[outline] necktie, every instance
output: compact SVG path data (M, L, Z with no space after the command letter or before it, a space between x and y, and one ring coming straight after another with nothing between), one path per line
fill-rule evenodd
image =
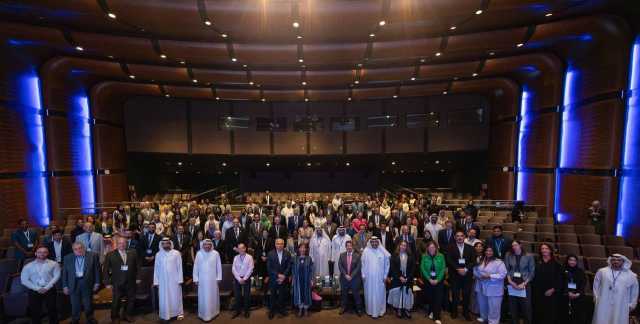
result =
M352 257L351 253L348 253L347 256L347 274L350 275L351 273L351 267Z

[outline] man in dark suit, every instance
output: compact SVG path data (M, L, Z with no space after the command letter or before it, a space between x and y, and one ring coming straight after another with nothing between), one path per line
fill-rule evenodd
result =
M225 243L222 239L222 235L221 231L217 230L214 233L212 240L213 248L215 250L219 253L221 259L221 263L226 263L225 256Z
M453 223L450 219L445 222L445 228L438 232L438 243L440 247L440 251L444 254L446 254L448 250L449 246L455 242L455 231L453 228Z
M254 218L250 226L249 227L249 237L253 243L257 242L261 238L264 227L260 221L260 215L258 214L254 214L253 218Z
M456 319L458 312L458 306L460 303L460 294L462 294L463 317L469 322L471 319L469 309L470 297L472 285L473 271L475 264L475 252L473 247L464 243L465 235L462 229L458 229L455 233L455 243L450 245L446 255L447 265L449 269L449 283L451 287L452 297L452 301L451 305L452 309L451 317Z
M34 231L28 228L28 222L24 219L20 219L18 223L20 227L12 234L11 239L13 244L15 248L15 258L21 266L25 259L29 258L33 258L35 255L35 249L38 245L39 239L38 234Z
M224 244L225 248L225 259L230 262L238 253L236 249L238 243L242 243L247 244L247 236L246 232L240 225L239 219L237 217L233 219L233 226L226 231L225 236Z
M269 276L269 285L271 297L269 312L269 319L273 319L275 312L278 311L282 316L286 316L285 308L287 304L286 297L288 286L288 281L291 274L291 255L284 249L285 243L283 239L280 238L275 240L275 249L268 253L267 260L267 272Z
M463 230L466 236L467 234L468 236L468 231L472 228L476 229L476 233L480 233L480 228L475 223L474 225L473 219L471 215L465 212L464 217L457 222L456 230L457 229Z
M289 217L287 221L288 225L288 234L292 234L296 231L302 226L304 220L304 216L299 214L294 214L293 216Z
M385 221L384 217L381 215L379 213L377 209L376 208L373 212L373 213L368 219L368 224L373 224L373 228L375 229L376 228L380 225L380 223Z
M51 232L52 240L48 243L47 248L49 252L48 254L48 258L60 264L64 261L64 257L72 252L71 244L68 240L64 239L62 232L59 228Z
M151 222L148 226L148 230L146 234L141 236L138 248L138 255L144 257L143 262L143 266L153 266L155 261L155 256L159 249L161 237L155 233L156 228L155 223Z
M71 323L75 324L79 323L82 308L83 309L88 323L93 324L97 323L94 317L93 310L93 293L99 289L100 285L100 265L98 256L95 252L86 251L84 246L81 242L77 242L72 245L73 253L65 256L63 263L62 285L64 294L70 296L72 312L72 318Z
M385 222L381 222L378 227L374 230L373 235L379 238L380 239L380 243L388 252L393 254L394 250L394 244L393 239L391 234L387 232L387 225Z
M270 232L270 237L274 240L278 238L282 239L286 242L288 236L287 229L283 226L281 224L281 220L280 216L276 215L275 217L274 215L274 221L270 229L269 234Z
M240 222L240 226L245 230L247 230L250 226L253 220L253 214L248 212L250 211L248 209L241 213L239 220Z
M341 303L342 307L339 313L341 316L347 310L348 300L348 292L351 290L355 303L355 311L358 316L362 316L362 303L360 293L362 287L361 264L360 254L353 249L353 243L350 241L345 242L346 252L341 253L338 262L338 266L340 271Z
M127 242L126 243L126 248L128 249L132 249L137 251L139 244L140 246L139 242L134 236L135 227L133 225L126 229L125 229L121 235L122 237L126 238Z
M271 191L267 190L265 191L265 195L263 199L263 204L267 206L274 204L275 202L273 198L270 194L270 192Z
M185 261L187 253L191 247L191 239L189 235L185 233L184 226L179 224L176 229L176 233L172 239L173 243L174 249L178 251L182 254L183 261Z
M112 290L111 321L117 321L120 317L121 297L126 296L125 311L121 319L127 322L132 322L131 318L134 310L137 279L137 275L142 263L138 260L136 251L131 249L127 249L127 239L123 237L116 237L116 243L117 249L108 253L105 258L104 273L105 286Z
M493 233L492 237L488 238L485 243L485 246L489 246L493 248L495 257L500 259L504 259L506 255L507 251L511 250L512 240L503 236L502 231L502 227L499 225L495 225L493 228Z
M415 238L409 233L409 227L406 225L402 225L401 230L401 232L396 239L394 243L394 246L399 246L399 245L401 241L405 241L408 243L408 247L412 254L415 255L417 250ZM393 250L387 252L393 254Z

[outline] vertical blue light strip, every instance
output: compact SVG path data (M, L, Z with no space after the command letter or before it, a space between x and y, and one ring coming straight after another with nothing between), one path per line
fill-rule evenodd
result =
M72 167L77 179L81 197L80 196L81 205L84 213L94 213L95 199L95 192L93 168L92 151L91 121L90 114L89 101L86 93L81 93L74 96L73 101L73 106L69 118L71 125L71 149L77 152L77 156L73 159L73 163Z
M575 165L577 155L579 131L580 124L574 110L576 85L579 74L578 70L569 65L565 73L563 96L563 103L561 112L560 139L560 143L558 148L559 156L558 166L555 171L555 183L554 212L557 224L565 222L571 218L567 214L562 212L559 205L561 189L561 169Z
M527 201L525 190L526 189L525 180L524 167L525 155L527 152L525 145L529 135L529 129L531 120L530 111L530 103L532 96L531 92L525 87L521 94L520 119L518 137L517 164L516 194L516 200L523 201Z
M638 208L640 208L640 200L638 196L640 192L640 131L637 130L640 125L640 84L640 37L637 37L633 46L630 65L630 72L627 104L623 142L623 148L622 170L620 180L618 203L618 210L616 226L616 235L626 237L630 234L633 227L637 227L640 222L637 216Z
M41 102L40 81L35 71L29 71L17 77L18 93L18 101L20 113L24 124L28 146L25 159L27 176L25 179L25 188L27 200L27 210L30 219L41 226L48 226L50 219L50 211L48 190L46 174L46 154L42 103Z

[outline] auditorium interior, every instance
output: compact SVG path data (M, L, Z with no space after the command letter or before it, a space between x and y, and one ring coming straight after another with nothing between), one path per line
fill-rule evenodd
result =
M156 233L173 237L194 218L206 239L215 237L213 229L248 215L271 227L277 214L287 230L292 229L288 216L301 214L310 227L325 228L324 217L341 226L338 216L356 217L360 209L375 235L378 223L371 225L371 215L383 215L393 238L407 226L421 255L427 252L426 226L433 215L444 228L447 221L457 224L471 215L480 241L490 240L497 226L538 262L542 245L550 243L560 265L573 254L586 275L584 310L588 324L597 306L592 293L597 270L608 267L612 254L626 257L634 274L640 274L640 2L634 0L346 0L4 0L0 4L0 322L26 323L32 315L32 292L21 281L21 269L36 258L21 242L24 231L30 249L37 249L28 233L36 233L36 244L52 243L53 231L62 231L63 240L73 243L83 224L92 223L104 240L105 255L125 230L134 237L146 232L149 223L157 222ZM261 276L251 277L251 318L235 318L232 260L224 253L220 286L220 314L212 321L269 322L270 295ZM374 322L370 317L341 312L340 284L320 278L312 284L314 300L308 321L319 323L329 320ZM135 286L135 323L154 323L159 321L153 264L141 267ZM197 246L181 252L184 265L184 322L199 323L197 288L189 271ZM113 294L103 282L93 296L96 320L109 323ZM73 324L69 299L60 284L54 286L59 321ZM417 274L412 321L432 323L422 308L424 284ZM471 323L460 316L445 302L442 317L443 323ZM403 323L389 304L384 322ZM309 205L323 217L321 226L309 218ZM501 321L511 318L505 292ZM292 247L304 240L294 225ZM246 227L249 255L255 251L250 230ZM300 320L293 313L277 321L286 323ZM636 307L628 316L638 322L640 314ZM42 307L44 321L49 307Z

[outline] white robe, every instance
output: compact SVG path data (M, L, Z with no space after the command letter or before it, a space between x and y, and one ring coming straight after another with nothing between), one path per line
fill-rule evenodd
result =
M347 241L351 241L351 237L346 233L343 237L337 234L332 238L331 249L331 261L334 262L334 277L340 275L339 265L338 263L340 254L346 251L346 247L345 244Z
M613 274L611 266L599 269L596 274L593 285L593 290L595 306L592 324L629 324L629 312L636 307L638 298L639 291L637 277L630 269L631 265L631 261L623 257L624 263L621 271L616 276L615 287L613 284Z
M325 232L323 230L323 234L319 239L316 232L313 234L309 244L310 248L309 254L313 262L314 268L314 276L320 276L322 279L330 274L329 269L329 262L331 255L331 241Z
M388 274L390 263L390 254L381 246L375 249L370 246L370 242L363 252L361 260L362 264L361 271L364 284L364 296L366 313L374 318L383 316L386 310L386 293L385 280Z
M176 250L164 251L161 247L159 251L156 255L154 267L154 285L158 285L159 313L159 317L164 320L168 320L174 317L184 314L183 309L183 304L182 289L181 285L183 282L182 261L180 252Z
M222 271L219 253L213 249L208 252L201 248L196 255L193 267L193 281L198 284L198 317L204 321L209 321L219 314L220 310L220 300L218 282L222 280Z

